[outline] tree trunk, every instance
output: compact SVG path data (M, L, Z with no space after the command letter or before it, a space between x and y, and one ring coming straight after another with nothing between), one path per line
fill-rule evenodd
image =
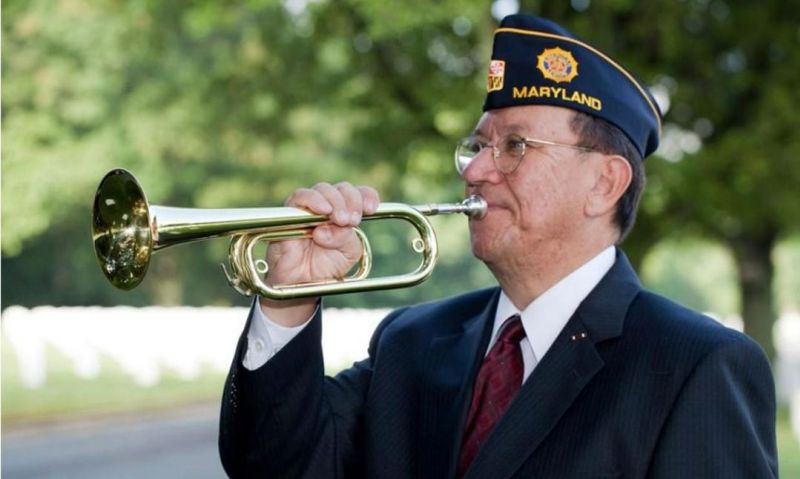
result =
M741 237L729 239L729 244L733 251L736 264L740 288L741 310L745 332L759 343L763 348L771 361L775 360L775 351L772 333L773 327L776 317L775 306L772 291L774 269L771 258L771 254L776 242L776 234L771 231L756 237Z

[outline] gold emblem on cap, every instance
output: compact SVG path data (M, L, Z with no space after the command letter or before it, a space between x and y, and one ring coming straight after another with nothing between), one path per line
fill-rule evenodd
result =
M489 92L502 90L504 82L505 61L501 60L491 60L488 71L487 86L487 91Z
M544 77L558 83L563 82L569 82L578 75L578 63L574 58L571 52L562 49L558 47L544 49L538 57L537 67L542 73Z

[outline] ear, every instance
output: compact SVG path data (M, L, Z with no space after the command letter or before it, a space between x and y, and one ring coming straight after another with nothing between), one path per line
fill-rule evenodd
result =
M632 179L632 169L629 163L624 157L617 155L602 155L603 157L596 163L594 180L594 184L588 193L584 212L591 217L598 217L613 213L618 201L627 189Z

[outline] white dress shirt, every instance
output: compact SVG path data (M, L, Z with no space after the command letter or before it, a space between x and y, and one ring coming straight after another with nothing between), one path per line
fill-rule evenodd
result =
M596 256L569 274L533 301L522 312L517 309L503 291L499 299L493 324L492 337L487 349L486 355L496 340L501 326L512 315L519 313L526 336L520 343L524 366L523 382L527 379L538 363L544 356L568 321L582 302L611 268L615 260L615 248L610 246ZM307 326L311 318L301 325L294 327L285 327L275 323L265 316L257 301L253 306L253 317L247 335L247 349L242 365L249 370L255 370L264 364Z
M610 246L565 277L542 294L521 311L516 308L504 292L501 292L496 311L492 333L492 338L487 349L487 355L498 336L502 325L511 315L519 314L526 334L520 343L523 360L523 383L542 359L580 304L597 285L613 265L615 258L615 248Z
M317 312L316 310L306 322L296 327L286 327L278 324L269 319L262 311L257 297L252 307L253 315L247 335L248 346L242 364L247 370L254 370L262 366L290 341L306 327Z

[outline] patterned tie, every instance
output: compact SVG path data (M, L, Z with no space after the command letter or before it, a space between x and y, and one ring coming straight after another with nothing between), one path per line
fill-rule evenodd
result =
M519 315L514 315L506 321L500 335L483 362L476 378L471 405L468 413L459 460L457 477L462 477L487 439L497 421L505 412L520 389L523 375L523 362L519 344L525 334Z

